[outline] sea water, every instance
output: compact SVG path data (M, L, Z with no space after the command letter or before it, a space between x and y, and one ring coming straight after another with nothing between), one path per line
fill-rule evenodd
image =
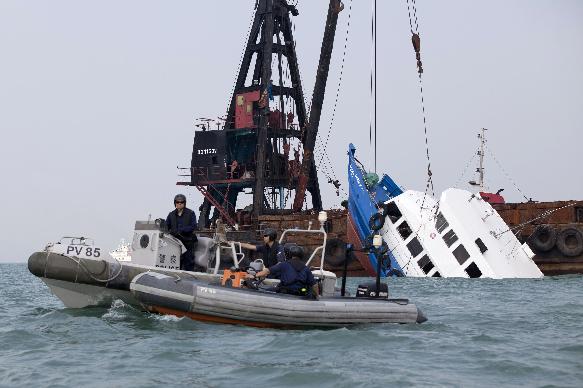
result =
M106 308L68 309L52 294L42 281L29 273L25 264L0 264L0 386L127 387L187 386L206 387L298 387L454 386L465 387L520 386L537 387L550 386L583 387L583 276L550 277L534 280L444 279L395 278L388 281L392 297L407 297L421 308L428 318L427 323L399 325L394 324L368 325L326 330L289 330L259 329L240 326L202 323L183 318L150 314L118 301ZM347 282L352 292L362 279L352 278Z

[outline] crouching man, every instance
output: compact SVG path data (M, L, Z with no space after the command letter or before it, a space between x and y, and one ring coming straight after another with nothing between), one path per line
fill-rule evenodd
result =
M253 275L251 274L245 276L250 279L255 278L262 278L270 275L271 278L275 278L281 280L275 291L295 295L307 296L316 299L318 298L318 289L316 280L310 270L306 265L304 261L304 250L299 246L295 244L286 244L284 250L287 261L280 262Z

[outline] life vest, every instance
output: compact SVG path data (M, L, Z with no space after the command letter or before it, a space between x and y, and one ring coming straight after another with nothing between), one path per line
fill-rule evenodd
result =
M295 272L295 279L286 279L284 284L283 279L278 288L278 292L290 294L308 296L312 294L312 284L310 284L310 278L313 278L310 270L301 260L291 259L280 265L288 266L291 270L287 273Z
M178 225L178 218L177 211L175 210L170 213L168 217L170 221L170 225L167 225L168 229L172 232L178 233L176 229ZM181 217L183 221L183 225L190 225L193 216L196 224L196 215L191 209L185 208L183 212ZM180 239L188 242L197 242L197 237L194 230L191 235L180 233L179 236Z

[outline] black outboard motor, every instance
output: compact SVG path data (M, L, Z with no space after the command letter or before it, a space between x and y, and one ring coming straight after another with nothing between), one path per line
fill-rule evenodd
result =
M380 283L380 289L377 293L377 286L376 282L370 282L363 284L359 284L357 288L356 297L375 298L388 298L389 295L388 290L388 285L385 283Z

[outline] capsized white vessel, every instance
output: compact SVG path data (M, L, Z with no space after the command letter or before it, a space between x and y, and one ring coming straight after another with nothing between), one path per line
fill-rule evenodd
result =
M443 192L438 202L433 198L421 192L408 190L384 203L382 215L375 215L377 228L381 225L380 233L406 276L421 277L510 278L538 278L544 276L532 259L534 254L526 244L521 244L503 220L490 204L477 195L465 190L450 188Z
M131 244L125 242L125 239L121 239L119 246L114 250L109 252L109 253L112 257L118 261L127 262L131 262L132 259L131 254L132 253L131 248Z

